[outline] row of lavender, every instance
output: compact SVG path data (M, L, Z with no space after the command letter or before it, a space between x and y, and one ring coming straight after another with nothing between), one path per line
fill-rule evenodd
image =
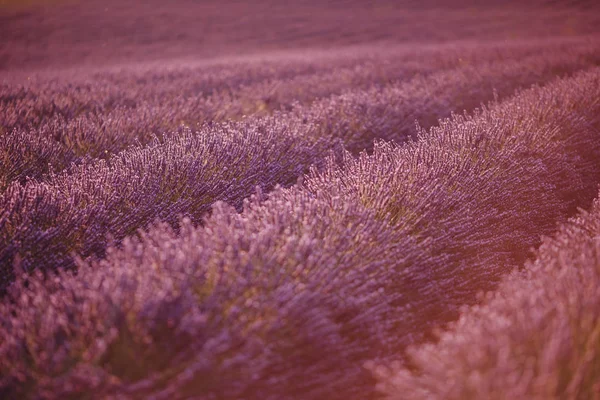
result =
M41 179L49 170L60 171L74 162L79 163L90 158L106 158L134 144L144 145L169 135L183 124L199 129L205 122L239 119L244 115L266 115L278 110L307 105L316 99L338 94L351 88L356 91L371 87L406 81L418 74L422 79L431 73L459 67L529 58L534 54L541 59L548 56L548 68L554 61L557 74L561 68L569 69L569 64L597 61L598 48L595 42L579 39L552 41L517 42L510 44L461 44L426 47L420 50L402 47L383 50L356 49L356 54L346 50L327 55L306 56L308 60L298 60L299 55L293 53L266 61L248 60L246 64L237 63L180 67L163 66L160 73L148 66L138 66L139 70L114 71L81 76L65 73L63 77L29 82L19 85L5 84L0 91L0 131L6 139L0 144L0 191L15 179L24 184L26 178ZM436 87L429 89L424 82L423 95L435 96ZM536 81L526 71L523 85ZM438 116L430 116L426 123L434 123ZM557 60L556 54L562 54L563 60ZM412 125L412 116L408 113L408 120Z
M102 257L110 240L119 241L157 219L176 225L181 214L199 222L215 201L222 200L238 208L257 186L268 192L277 184L289 186L312 165L319 167L331 151L339 155L343 146L354 153L371 148L374 139L381 138L401 142L416 136L415 119L426 127L442 116L476 106L479 102L493 99L494 95L505 96L522 86L546 81L558 74L570 73L597 63L597 52L593 44L554 55L529 56L521 61L488 62L487 56L476 66L464 66L380 88L353 91L317 101L310 107L299 107L267 117L248 118L242 121L205 124L198 132L183 128L172 133L168 140L156 140L148 145L131 148L104 160L92 160L63 173L47 175L43 181L12 182L0 197L0 270L5 287L11 280L14 265L26 270L68 268L73 267L73 255ZM18 136L16 145L23 144Z
M461 305L474 303L478 291L492 289L503 274L522 264L541 235L549 235L580 207L590 206L600 180L600 70L596 68L539 88L530 89L468 117L453 117L413 143L376 145L372 155L363 152L357 159L345 152L339 162L330 158L321 172L314 170L301 184L247 200L241 213L219 201L201 228L184 218L177 232L164 222L108 251L104 261L79 260L77 276L62 271L55 279L19 276L0 308L0 394L21 398L121 396L131 398L288 398L323 399L368 398L375 395L375 380L364 367L366 360L385 361L403 356L406 346L423 341L430 329L455 318ZM573 386L597 379L597 369L585 370L590 350L571 361L577 366ZM491 339L475 325L472 330L486 351ZM523 284L516 298L538 300ZM583 343L591 348L593 337L582 327ZM434 351L421 367L435 370ZM451 345L445 353L448 371L453 371ZM561 298L586 300L584 292ZM585 325L595 333L594 313ZM564 281L569 292L580 287ZM461 366L474 358L464 355Z
M507 276L497 292L488 294L483 300L484 304L465 310L458 321L449 330L441 335L439 343L426 345L411 349L409 363L381 365L373 368L379 378L379 389L390 399L501 399L595 399L600 392L600 201L596 200L590 212L581 211L579 215L561 227L555 237L545 239L537 254L536 262L526 264L524 272Z
M59 157L41 156L38 163L44 166L52 162L55 169L61 169L84 156L105 158L135 143L145 144L183 124L197 126L207 121L238 119L247 114L262 114L274 108L339 92L348 87L390 82L434 69L434 65L460 64L455 52L433 48L419 52L400 47L390 52L358 50L356 54L339 51L331 55L316 54L303 60L293 53L264 62L249 59L244 65L240 61L209 66L162 66L157 70L143 65L133 70L105 72L89 77L66 81L43 81L26 86L6 86L3 97L5 101L2 124L7 133L17 129L12 136L13 146L6 144L2 152L9 154L24 140L29 142L27 157L32 158L39 147L42 151L52 147ZM48 169L26 162L13 164L12 177L23 180L26 176L37 177Z

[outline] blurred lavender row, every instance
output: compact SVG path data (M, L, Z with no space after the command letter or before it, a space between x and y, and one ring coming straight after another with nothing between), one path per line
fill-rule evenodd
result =
M527 85L544 80L537 76L538 68L556 68L555 73L565 73L572 64L598 62L598 43L587 38L548 41L536 40L508 43L433 45L418 48L403 46L381 49L377 47L340 50L331 54L293 53L278 56L266 61L252 59L215 65L162 66L158 73L151 65L126 68L122 71L70 74L66 72L54 77L46 76L35 77L31 83L5 83L0 92L0 130L7 139L0 144L0 191L14 180L24 183L27 178L41 179L51 170L58 171L91 158L107 158L129 146L147 144L156 139L163 140L183 124L197 130L206 122L237 120L246 115L268 115L279 110L300 107L300 112L314 100L351 90L360 91L373 87L366 97L377 96L380 88L411 79L426 79L430 73L451 70L439 79L463 79L462 75L452 78L453 68L469 68L461 73L478 75L477 66L512 60L526 60L534 55L549 66L533 65L531 71L523 70L522 84ZM495 81L483 85L480 93L470 94L470 104L465 94L462 104L451 105L460 111L473 108L488 99ZM376 133L393 132L399 122L412 129L416 116L409 113L392 119ZM319 110L341 101L335 97L331 100L324 100L323 106L313 106L310 112L333 112L329 119L342 117L340 124L349 123L339 113L347 110ZM428 127L448 113L443 111L441 115L430 114L420 122ZM358 151L369 143L356 143Z
M314 168L301 185L275 190L266 197L259 191L251 201L245 201L241 213L222 202L215 203L212 215L201 227L184 218L176 230L163 222L109 250L104 261L79 260L77 275L64 272L45 280L40 273L19 275L0 311L0 394L19 398L70 397L174 398L317 399L369 398L375 396L375 380L364 367L366 360L384 361L402 356L407 345L422 341L431 329L456 317L461 304L473 304L477 291L493 289L501 276L523 263L542 235L549 235L580 207L589 207L600 183L600 101L600 70L596 68L542 87L526 90L510 99L474 113L472 117L456 116L404 146L378 142L371 155L344 153L340 165L330 158L321 173Z
M371 149L374 140L382 137L399 143L416 136L415 118L425 127L435 122L437 116L443 116L513 92L517 88L549 80L558 74L567 74L598 63L595 46L587 46L567 52L528 57L519 62L512 61L480 63L477 67L465 66L366 91L354 91L317 102L311 107L276 113L272 116L248 118L241 121L206 124L196 132L183 127L172 133L168 140L156 140L147 146L130 148L109 159L85 163L67 172L49 175L43 182L11 183L0 197L0 269L4 286L12 280L12 268L17 265L25 270L67 268L73 267L72 252L84 257L93 256L102 257L110 235L117 242L156 219L173 223L183 214L198 223L216 200L222 200L238 209L256 186L267 192L277 185L290 186L313 165L319 167L331 151L339 155L343 146L355 154L364 149ZM43 151L28 147L39 155L57 156L44 140L36 142L16 138L7 145L39 144ZM27 152L13 148L8 159L12 162L15 153L28 158Z

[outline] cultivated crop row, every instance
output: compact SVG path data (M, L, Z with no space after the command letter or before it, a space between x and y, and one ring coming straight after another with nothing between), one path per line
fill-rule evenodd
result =
M318 99L341 93L352 87L355 93L341 103L337 96L311 108L310 113L328 111L329 124L357 124L339 114L363 112L367 103L386 85L392 84L391 90L418 74L423 86L421 95L436 101L435 96L442 82L437 82L436 87L428 88L427 76L438 71L438 80L448 80L447 85L456 80L475 88L476 82L469 82L468 75L480 78L476 67L516 59L523 61L523 70L515 72L515 66L507 68L504 85L509 85L516 72L523 73L514 87L543 81L545 76L574 69L576 64L597 63L598 48L594 42L577 40L555 44L536 41L509 45L491 44L485 47L467 44L426 48L420 51L401 48L386 54L375 51L371 57L366 50L352 57L344 53L328 68L321 58L297 66L297 60L275 60L268 64L257 62L237 67L239 74L233 79L237 68L227 67L220 71L215 67L180 69L163 73L138 71L117 72L94 75L78 82L58 80L22 86L6 85L1 96L0 127L7 138L0 146L0 190L14 179L23 183L27 177L40 179L51 170L58 171L93 158L107 158L132 145L143 145L165 137L184 124L198 129L203 123L241 118L245 115L266 115L279 110L305 106ZM453 99L442 99L442 115L435 115L433 108L428 116L390 113L396 107L395 94L382 93L375 112L388 114L389 120L384 125L380 121L368 122L359 129L374 129L372 136L387 135L399 125L412 130L415 117L422 117L421 124L428 126L449 113L449 109L470 109L490 97L491 89L497 85L498 77L481 85L480 93L464 93L461 103L451 105ZM351 144L358 151L371 144L368 138L367 142ZM363 94L362 99L352 99L370 86L376 86ZM270 78L263 70L272 70ZM358 106L361 110L347 110ZM48 141L56 142L45 147ZM418 108L416 103L408 107ZM337 130L349 128L338 126ZM456 68L458 75L453 77Z
M199 222L215 201L222 200L239 209L257 185L267 192L277 185L289 186L312 165L319 167L331 151L339 153L343 145L352 152L371 148L374 140L381 137L401 142L416 136L415 119L426 126L434 122L434 115L446 115L476 105L476 101L491 100L495 94L505 96L523 85L545 81L560 73L569 73L595 63L586 49L581 59L565 56L532 56L519 63L510 62L483 64L476 67L466 66L378 89L351 92L316 103L304 113L301 109L277 113L273 116L252 118L237 122L206 124L198 132L183 128L171 134L169 139L124 151L109 159L86 163L67 172L51 175L41 182L31 181L23 185L13 181L0 198L0 263L4 284L10 281L12 268L16 262L25 270L73 267L72 252L84 257L102 255L107 243L107 234L118 241L156 219L173 222L182 214ZM13 140L9 161L14 162L16 154L28 157L18 146L26 141ZM60 151L44 153L32 146L32 150L50 157L61 156ZM23 165L40 166L32 155Z
M477 291L493 289L501 276L524 262L533 246L581 207L590 206L600 180L600 71L596 68L539 88L533 88L467 117L453 117L412 142L399 146L387 143L376 144L372 154L362 153L357 159L345 152L338 162L329 158L322 171L313 170L300 185L245 200L242 213L220 201L201 227L185 219L174 229L164 222L109 249L104 260L78 260L78 274L62 273L51 279L21 276L9 289L9 300L0 305L0 333L5 340L0 346L0 392L12 396L126 396L162 398L248 398L275 399L301 397L307 399L367 398L375 393L375 380L364 367L366 360L402 358L407 345L420 342L432 328L455 318L461 305L474 303ZM64 177L42 185L51 188ZM159 169L161 159L153 155L152 159ZM232 136L224 132L222 141Z

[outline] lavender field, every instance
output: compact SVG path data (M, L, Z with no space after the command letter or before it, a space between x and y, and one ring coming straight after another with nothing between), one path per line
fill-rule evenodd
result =
M275 0L233 1L0 0L0 399L324 399L600 399L600 6L591 1L472 1L352 0L280 2Z

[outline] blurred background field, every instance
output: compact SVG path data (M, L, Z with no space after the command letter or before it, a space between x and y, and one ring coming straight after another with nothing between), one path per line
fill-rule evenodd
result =
M600 29L600 14L594 1L563 2L541 1L494 1L479 2L468 0L445 1L341 0L326 1L306 0L291 2L272 0L238 1L194 0L159 1L73 0L44 1L40 0L0 0L0 69L37 69L49 66L63 66L77 64L101 64L134 60L163 59L173 57L208 57L254 53L266 50L281 50L293 48L331 48L343 45L379 42L409 42L414 44L458 40L504 40L556 36L590 35Z

